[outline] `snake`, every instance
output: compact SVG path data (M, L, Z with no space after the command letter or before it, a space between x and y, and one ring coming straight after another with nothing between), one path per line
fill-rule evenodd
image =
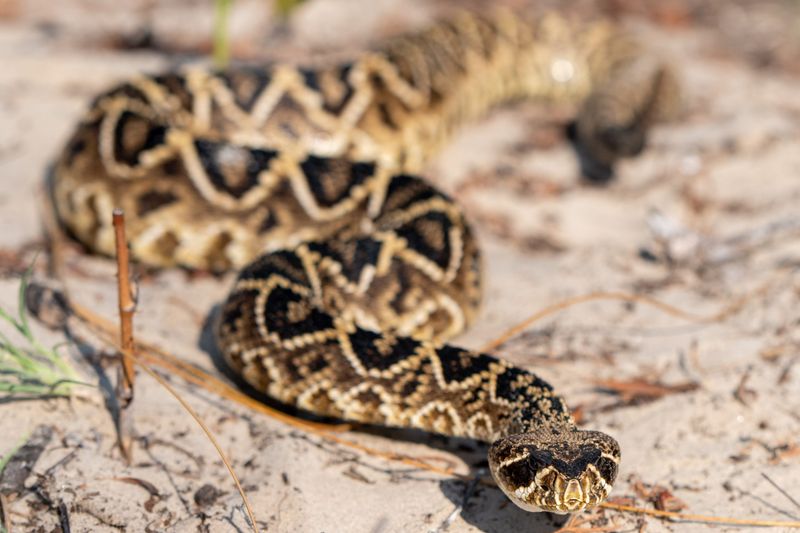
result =
M649 127L669 114L676 89L675 75L666 63L612 23L576 21L556 13L532 18L501 10L484 13L462 12L416 32L387 38L353 60L326 65L237 64L222 68L191 65L154 75L138 75L98 95L55 160L50 189L59 220L89 252L114 255L113 208L124 209L131 255L145 265L239 273L214 325L217 345L229 367L258 391L283 404L317 415L371 425L416 429L488 443L488 466L499 487L517 506L530 511L572 513L598 506L609 496L622 458L618 441L605 433L578 428L565 401L538 375L495 356L460 348L447 342L477 320L482 294L482 261L476 237L460 205L420 176L426 163L460 126L499 105L520 100L569 106L576 111L569 131L586 177L600 183L611 178L616 160L641 152Z

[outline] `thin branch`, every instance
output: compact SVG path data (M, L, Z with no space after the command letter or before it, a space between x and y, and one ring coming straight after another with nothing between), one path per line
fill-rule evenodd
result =
M745 302L756 294L762 291L765 287L759 290L739 298L712 316L704 316L691 313L651 297L629 293L610 291L600 291L565 299L539 311L508 329L498 337L481 348L481 352L492 352L512 338L523 332L536 322L546 317L581 303L602 300L615 300L636 303L643 303L656 308L670 315L690 321L701 323L712 323L723 319L733 314L742 308Z
M257 533L259 530L252 507L230 462L216 439L199 416L179 394L160 376L147 366L144 362L137 360L135 353L136 343L133 336L132 324L135 306L130 285L129 265L127 243L125 238L124 213L119 208L113 211L113 222L115 230L118 273L118 288L120 321L119 336L111 342L118 347L122 356L121 370L117 385L117 395L120 406L119 425L120 447L129 462L132 439L132 433L124 430L126 409L132 405L134 380L134 365L137 365L152 377L173 396L198 424L214 447L228 470L242 499L253 529ZM104 328L108 331L112 328Z
M3 521L2 525L3 529L3 533L11 533L11 527L10 512L8 508L6 497L4 494L0 493L0 516L2 516Z
M346 424L333 425L306 421L293 417L255 400L228 385L211 375L186 363L156 347L137 340L134 357L147 364L162 368L179 377L203 389L234 401L293 427L312 433L332 442L358 450L373 456L396 462L400 462L412 467L438 473L445 476L470 480L469 476L456 473L453 469L434 466L424 461L403 455L373 449L339 437L335 433L345 431L351 427ZM106 320L78 304L71 304L76 317L80 319L104 340L116 347L119 341L113 333L113 326Z
M174 356L154 345L143 341L135 341L135 356L140 357L146 362L172 372L188 382L261 413L265 414L273 418L302 429L317 428L337 432L347 431L351 426L347 424L331 424L303 421L272 408L254 399L214 376ZM76 303L71 303L71 309L75 315L93 330L97 334L112 345L119 347L115 326L92 311Z
M677 521L711 523L763 527L774 527L795 528L800 529L800 521L781 521L742 519L734 518L692 514L641 508L638 507L605 502L600 507L620 511L672 519Z
M133 438L132 421L130 412L133 404L135 376L131 355L134 349L133 326L133 318L135 310L130 281L128 249L125 231L125 223L124 212L117 207L112 214L116 248L119 320L120 348L123 355L119 369L115 392L119 407L118 420L118 435L119 445L123 455L129 464L132 459L132 446Z

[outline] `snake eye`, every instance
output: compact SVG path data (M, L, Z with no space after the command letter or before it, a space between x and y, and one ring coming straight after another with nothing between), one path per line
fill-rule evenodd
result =
M543 468L552 464L553 456L551 452L544 450L532 449L534 450L529 450L528 461L529 468L535 473L539 471Z
M617 473L618 468L616 463L610 459L606 457L601 457L594 463L601 476L607 483L611 484L615 480Z

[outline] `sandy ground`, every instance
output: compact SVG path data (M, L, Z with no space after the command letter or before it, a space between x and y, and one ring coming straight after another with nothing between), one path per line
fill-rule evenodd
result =
M621 1L604 3L605 9L676 62L686 87L686 112L679 121L656 129L646 154L619 167L619 180L604 189L580 184L574 156L552 114L530 104L501 109L460 133L426 173L467 207L484 247L488 270L486 304L477 325L459 341L477 348L529 314L564 299L598 290L644 294L700 316L711 317L726 309L719 320L703 323L672 315L648 305L609 301L586 302L544 319L502 347L500 355L539 372L578 409L583 425L610 432L620 440L625 460L613 497L653 509L657 484L692 513L780 520L800 519L800 509L774 485L800 500L800 247L800 145L797 8L795 3L726 4L721 6L675 2L651 6ZM14 308L19 272L42 246L39 193L47 168L93 93L126 76L200 58L207 52L213 11L206 1L147 2L4 0L0 10L0 305ZM125 466L116 447L113 419L101 401L0 401L0 457L41 426L53 432L24 484L0 478L12 531L61 531L59 521L68 515L72 531L248 531L240 499L214 449L182 408L152 379L142 374L137 384L134 422L138 436L132 466ZM173 378L170 382L196 408L228 453L254 506L261 527L269 531L360 532L439 531L556 531L561 522L553 516L528 514L512 506L497 489L412 468L351 449L261 415ZM237 0L232 16L237 57L306 56L355 50L382 35L421 25L456 2L309 0L284 24L277 23L264 1ZM218 376L201 330L211 308L225 295L231 279L167 271L144 276L140 283L136 335ZM473 444L426 436L353 431L342 437L375 449L454 465L460 473L481 465L483 449ZM113 264L69 251L65 281L74 299L112 320L117 314ZM671 523L602 509L587 524L623 531L729 531L734 527ZM91 368L74 348L72 353L87 381L104 383L114 373L100 365ZM58 342L63 337L36 326L43 341Z

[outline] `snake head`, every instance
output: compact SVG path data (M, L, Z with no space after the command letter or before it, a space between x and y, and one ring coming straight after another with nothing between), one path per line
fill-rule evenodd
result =
M543 511L561 514L579 512L596 506L606 499L616 478L620 456L619 444L611 437L599 432L570 429L553 430L518 434L503 438L493 443L489 451L489 463L494 479L507 496L518 506L529 511Z

